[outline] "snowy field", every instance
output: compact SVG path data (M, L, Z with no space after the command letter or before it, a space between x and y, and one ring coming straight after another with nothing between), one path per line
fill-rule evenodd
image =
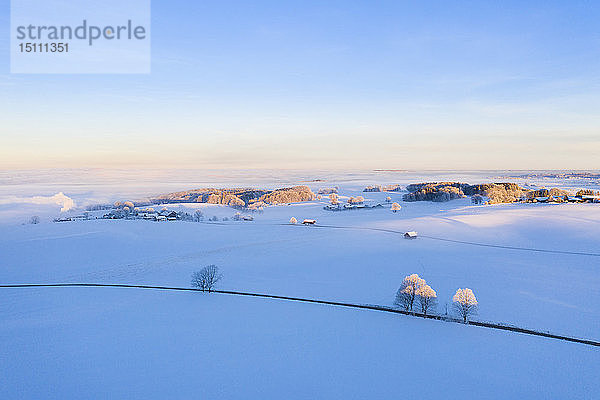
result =
M418 398L465 398L590 399L599 389L597 370L600 357L596 348L577 344L453 324L401 317L381 313L258 299L184 293L153 292L124 289L36 289L2 295L1 376L0 397L8 399L74 398L181 399L187 398L264 399L387 399L418 392Z
M374 398L396 398L412 387L422 397L457 398L592 398L599 388L600 351L594 347L513 333L380 313L282 301L196 293L104 288L56 288L0 290L0 398ZM403 203L399 213L384 209L331 212L323 210L324 201L269 207L252 222L197 223L108 220L50 223L49 216L64 207L64 199L24 201L32 196L62 192L82 205L86 198L110 198L129 189L93 184L76 190L74 185L48 184L48 192L31 192L34 183L18 185L10 203L6 191L0 202L0 283L90 282L189 286L191 273L210 263L218 265L225 276L219 288L362 303L391 305L403 277L416 272L438 292L440 314L458 287L473 288L480 305L477 320L509 323L536 330L600 340L600 256L500 248L453 242L439 239L532 249L599 254L600 250L600 206L592 204L514 204L472 207L467 198L444 203ZM341 195L360 196L381 203L389 193L360 193L365 184L379 183L374 177L361 175L308 184L314 189L339 185ZM168 208L202 209L206 216L232 217L234 209L210 205L174 205ZM316 219L322 227L288 226L291 217ZM20 225L16 220L34 212L43 217L40 225ZM417 241L375 229L420 232ZM492 180L494 176L459 179L473 183ZM408 183L431 179L412 176L403 177ZM387 176L382 183L407 183ZM392 201L399 201L402 193L395 193Z

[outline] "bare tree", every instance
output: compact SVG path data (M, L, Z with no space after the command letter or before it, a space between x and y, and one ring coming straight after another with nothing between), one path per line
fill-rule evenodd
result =
M186 212L179 211L178 213L177 211L177 219L185 221L194 221L194 217L190 214Z
M406 276L396 294L395 304L403 308L407 311L412 311L418 289L422 286L426 284L425 280L420 278L417 273L412 275Z
M32 216L29 221L30 224L39 224L40 222L40 217L38 216Z
M416 290L417 300L423 314L426 315L429 310L434 308L437 304L437 294L429 285L425 284L420 287Z
M468 288L462 289L459 288L453 297L453 306L455 311L463 318L463 322L466 323L471 315L473 315L477 313L478 302L472 290Z
M201 210L197 210L194 212L194 216L193 218L195 222L199 222L203 220L204 218L204 216Z
M401 286L397 291L394 304L401 307L406 311L412 310L412 302L414 301L414 297L412 295L412 287L405 287Z
M196 287L203 291L208 290L206 291L210 292L216 283L221 280L223 276L219 271L219 269L216 265L212 264L203 268L199 271L193 273L191 283L192 287Z

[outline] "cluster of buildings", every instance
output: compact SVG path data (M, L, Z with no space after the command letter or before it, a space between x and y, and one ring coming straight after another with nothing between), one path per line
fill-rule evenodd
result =
M383 208L383 205L379 203L372 205L360 203L361 204L337 204L329 204L323 207L324 210L333 211L355 210L366 209Z
M391 184L393 185L372 185L368 186L363 189L363 192L399 192L403 190L403 189L400 185L396 184Z
M583 195L581 196L556 196L536 197L532 198L522 199L523 202L532 203L595 203L600 203L600 196L594 195Z
M56 218L55 217L54 222L61 222L80 221L94 219L97 217L93 217L89 214L87 213L83 215L74 216L70 217L64 217Z
M178 213L174 211L164 210L160 212L140 212L133 216L133 218L129 217L129 219L141 219L153 221L175 221L181 219ZM111 213L108 213L103 216L104 219L120 219Z
M194 221L199 222L204 220L202 213L197 211L196 214L192 215L186 212L178 212L165 209L161 211L155 211L151 208L131 211L123 208L115 208L106 213L101 216L94 216L87 211L84 215L69 217L62 217L54 219L54 222L64 222L85 220L102 219L114 220L123 219L130 220L165 221ZM235 221L253 221L254 217L250 215L243 215L238 212L231 218ZM222 220L216 216L206 219L212 222ZM226 222L229 218L225 217L221 219Z
M89 213L82 215L67 217L62 217L54 219L54 222L67 222L88 220L101 219L140 219L154 221L172 221L184 219L182 215L174 211L164 210L160 212L136 212L130 213L126 212L121 209L114 209L100 217L94 216Z

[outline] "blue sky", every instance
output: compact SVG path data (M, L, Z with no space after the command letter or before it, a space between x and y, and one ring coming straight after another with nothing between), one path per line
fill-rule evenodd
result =
M592 1L464 2L346 1L152 1L152 73L148 75L24 75L9 74L9 1L0 0L0 132L4 141L0 149L0 168L77 167L92 166L258 168L305 168L512 169L599 168L600 155L600 4Z

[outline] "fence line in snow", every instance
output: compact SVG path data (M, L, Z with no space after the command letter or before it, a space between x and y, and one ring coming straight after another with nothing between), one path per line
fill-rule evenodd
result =
M544 249L493 244L467 241L445 238L420 234L419 237L422 238L453 243L484 247L512 250L537 252L555 254L586 256L600 257L600 253L583 252L563 250ZM390 229L370 227L356 226L325 225L320 224L310 225L310 228L317 228L321 229L325 228L336 229L359 230L364 230L404 235L405 231L401 231ZM297 225L286 223L263 223L256 225L277 226L286 226L299 227L304 225ZM238 226L229 223L213 222L200 222L207 225L232 226Z
M600 253L582 252L561 250L543 249L523 247L491 244L476 242L458 240L419 234L419 237L428 239L475 246L497 248L502 249L548 253L556 254L575 255L600 257ZM358 227L329 225L313 225L310 227L322 228L345 229L367 230L404 235L405 231L399 231L391 229L368 227ZM288 224L278 224L281 225L290 225Z
M293 301L309 303L379 311L417 317L422 318L464 324L461 320L446 316L434 315L426 315L419 313L402 310L386 306L377 305L361 304L324 300L277 295L258 293L224 290L212 290L209 292L221 294L254 297ZM50 284L1 284L0 288L21 288L52 287L103 287L126 288L201 292L201 290L192 288L145 285L117 284L89 283L52 283ZM486 322L470 321L466 324L487 328L507 331L549 338L600 347L600 342L595 340L572 337L544 332L508 325Z

